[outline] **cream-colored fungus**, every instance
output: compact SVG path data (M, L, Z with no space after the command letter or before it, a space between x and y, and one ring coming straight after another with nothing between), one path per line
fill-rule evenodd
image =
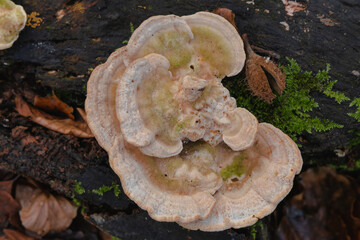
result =
M271 212L291 188L294 175L300 171L302 163L301 155L295 143L281 131L270 125L263 123L259 124L256 118L244 108L237 108L235 99L231 97L228 90L221 83L222 78L238 74L244 66L245 56L242 41L235 28L223 18L211 13L201 12L193 15L181 17L172 15L152 17L142 23L132 36L127 46L115 51L104 64L97 67L93 72L88 83L88 92L85 106L89 125L100 145L109 153L110 165L120 178L126 194L153 218L159 221L175 221L186 228L207 231L218 231L233 227L238 228L250 225Z

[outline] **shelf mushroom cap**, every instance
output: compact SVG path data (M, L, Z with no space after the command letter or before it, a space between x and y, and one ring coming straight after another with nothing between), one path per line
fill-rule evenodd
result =
M230 118L231 124L224 130L223 135L223 140L232 150L237 151L243 150L248 148L253 145L258 128L258 121L254 115L244 108L236 108L230 112Z
M233 76L239 73L242 69L244 65L246 57L242 40L236 29L225 19L215 14L206 12L200 12L192 15L180 17L174 15L156 16L150 18L142 23L134 32L128 43L125 61L126 66L136 59L143 57L151 53L157 53L166 57L170 63L170 69L174 76L183 76L189 73L194 73L200 77L211 75L215 75L221 79L226 76Z
M178 156L170 158L160 158L150 157L146 155L120 138L118 138L115 143L109 156L112 169L117 173L121 180L122 186L125 193L143 209L147 210L150 216L154 219L160 221L173 221L190 222L199 219L204 219L209 215L215 203L213 195L222 185L222 180L213 170L209 169L204 170L193 161L193 159L209 159L211 165L215 164L211 155L207 151L193 153L182 157Z
M190 16L178 17L173 15L152 17L141 24L131 37L128 45L110 56L106 63L96 68L91 75L88 85L88 96L86 102L86 109L89 113L89 124L98 140L105 149L109 150L114 142L114 138L122 135L127 142L139 148L144 154L163 158L177 155L183 149L182 140L187 139L196 141L202 138L213 145L217 144L222 141L222 132L231 125L229 118L239 119L249 117L251 112L241 117L234 118L230 112L236 108L235 100L231 98L228 91L222 85L220 81L225 76L231 76L238 73L243 68L245 57L242 40L234 27L221 17L215 14L202 12ZM99 113L105 114L108 119L103 119ZM228 142L236 136L227 136ZM241 115L244 111L237 111L237 116ZM153 91L153 88L166 88ZM163 83L165 87L159 86L159 82ZM236 149L240 147L233 145ZM256 123L253 128L257 127Z
M1 0L0 3L0 51L11 47L16 40L18 39L19 33L25 26L27 18L27 16L22 6L16 4L9 0Z
M125 193L154 219L160 221L175 221L187 228L208 231L219 231L227 228L248 226L259 218L270 213L291 188L294 175L300 171L302 162L299 150L294 142L282 132L271 125L263 123L259 124L255 117L245 109L236 107L236 101L221 83L222 77L234 75L241 71L245 60L245 55L241 39L233 26L219 16L209 13L198 13L190 16L178 17L173 15L152 17L140 25L131 38L128 45L112 53L106 62L94 69L88 82L85 106L89 126L99 143L109 154L110 165L120 178Z
M277 205L289 192L293 185L293 177L300 172L302 165L302 158L299 150L296 144L284 133L270 124L260 122L258 131L254 145L243 152L250 163L247 174L241 179L237 181L225 183L217 192L214 196L216 200L215 205L210 215L205 219L187 223L177 222L184 227L193 230L199 229L203 231L219 231L233 227L236 228L246 227L255 223L259 219L269 214L275 209Z
M117 117L120 123L122 133L127 142L137 147L140 147L143 152L150 156L170 157L179 154L182 149L182 142L180 138L163 140L156 136L160 131L164 132L168 126L166 121L176 118L177 112L176 106L168 102L172 100L170 96L165 96L170 99L163 99L163 96L158 97L156 102L152 104L154 91L160 91L160 94L165 94L161 92L165 84L170 81L171 74L168 70L170 63L164 56L153 53L133 61L127 68L120 80L117 88L116 103ZM141 113L139 107L142 104L146 104L142 109L145 113ZM150 125L154 122L158 122L155 127ZM139 99L138 95L147 95L142 98ZM147 127L145 121L150 121ZM155 87L161 85L159 89Z
M122 136L119 121L116 116L116 110L115 101L118 82L117 80L122 76L126 68L123 61L124 52L126 51L126 47L122 47L111 54L107 61L105 63L98 66L94 69L87 84L87 97L85 103L85 108L89 127L100 145L108 152L114 144L116 139Z

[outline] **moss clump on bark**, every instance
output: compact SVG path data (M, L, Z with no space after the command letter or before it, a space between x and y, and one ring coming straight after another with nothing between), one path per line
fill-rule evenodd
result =
M228 82L226 86L237 101L238 106L246 108L256 116L260 122L268 122L279 128L296 141L299 135L305 131L309 133L313 131L321 132L330 130L334 128L342 128L343 126L328 119L320 118L311 114L319 105L311 95L314 92L319 92L333 99L338 103L350 100L342 93L332 89L337 80L331 80L329 75L330 65L327 65L326 69L318 71L316 74L309 71L303 71L294 59L287 58L289 63L281 68L286 75L286 88L281 96L277 96L271 104L262 101L256 97L252 96L245 83L240 82L236 83L232 82Z

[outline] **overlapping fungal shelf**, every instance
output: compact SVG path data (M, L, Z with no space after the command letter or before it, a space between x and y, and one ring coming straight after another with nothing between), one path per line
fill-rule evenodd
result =
M207 231L218 231L233 227L238 228L248 226L254 223L260 218L270 214L291 189L294 175L300 172L302 163L300 152L295 143L285 134L270 124L260 123L247 109L236 107L236 101L222 85L221 80L226 76L234 76L242 70L245 60L245 54L242 41L235 28L220 16L205 12L200 12L193 15L180 17L172 15L151 17L140 25L129 41L128 45L114 52L105 63L97 67L93 72L88 83L88 92L85 106L89 125L100 145L109 153L110 165L120 178L125 193L154 219L160 221L174 221L186 228Z

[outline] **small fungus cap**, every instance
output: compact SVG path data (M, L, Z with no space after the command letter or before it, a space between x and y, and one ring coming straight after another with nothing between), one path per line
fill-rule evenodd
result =
M174 118L176 113L175 109L171 109L172 105L168 102L162 103L166 99L162 99L156 103L162 105L158 111L151 103L154 93L163 89L158 89L157 85L161 84L166 84L166 80L171 78L171 72L167 71L170 65L168 60L162 55L152 53L142 58L138 59L130 63L120 80L117 88L116 103L117 117L120 123L122 133L127 142L134 146L139 147L148 155L152 156L169 157L179 154L182 149L182 142L179 138L173 140L169 138L164 140L160 139L156 136L164 130L164 126L160 126L163 120L158 117L165 118ZM146 126L145 120L152 121L158 121L158 124L149 124ZM140 104L145 105L142 108L145 113L141 113L139 107ZM139 99L138 94L146 95ZM157 81L149 86L146 83L151 83ZM160 114L155 117L154 114Z
M10 48L17 39L21 30L25 27L27 16L22 6L16 4L9 0L0 0L0 51L5 49Z
M237 151L243 150L248 148L253 145L258 128L258 121L254 115L244 108L236 108L230 112L230 123L228 127L224 130L223 135L223 140L232 150Z
M192 15L180 17L174 15L160 16L152 17L145 21L136 29L128 43L127 48L128 48L125 59L125 65L127 65L135 59L145 56L151 53L157 53L166 57L170 63L170 69L174 75L184 75L190 72L202 77L206 74L216 74L217 77L222 78L225 76L233 76L239 73L242 69L244 65L246 57L242 40L237 31L227 20L215 14L206 12L200 12Z

